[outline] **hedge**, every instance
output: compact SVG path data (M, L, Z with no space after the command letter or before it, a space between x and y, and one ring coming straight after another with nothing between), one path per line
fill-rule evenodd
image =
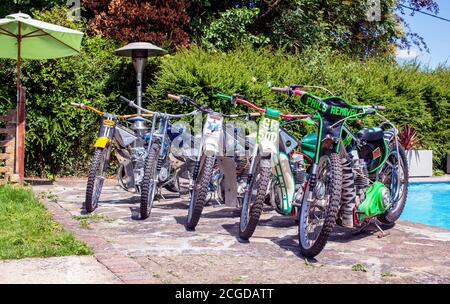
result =
M95 36L84 38L81 55L53 60L31 61L24 61L22 68L23 73L22 82L27 89L26 107L27 111L26 124L26 174L44 176L86 174L92 149L92 145L98 130L100 120L98 116L91 112L71 107L69 102L82 102L113 113L128 113L133 112L118 100L118 95L132 96L135 85L134 78L134 72L130 60L114 55L114 50L120 46L114 41ZM9 60L0 60L0 113L15 107L15 61ZM148 66L148 73L152 70L152 61Z
M146 94L150 99L143 104L150 109L178 113L191 111L188 105L179 105L165 97L167 93L185 94L222 112L242 112L247 109L240 107L235 108L226 101L218 100L212 96L218 92L229 93L238 92L244 94L273 100L273 106L292 112L307 112L295 100L271 93L267 87L267 82L280 86L292 83L324 86L353 103L360 104L381 104L387 107L386 116L399 126L408 124L416 128L422 139L420 146L434 150L435 168L444 169L446 153L450 152L450 89L450 70L443 68L428 70L414 63L401 66L391 61L380 58L373 58L363 62L355 61L340 55L317 51L295 55L286 55L280 50L276 51L265 48L255 49L247 47L228 52L209 52L194 46L149 62L145 78L148 84ZM125 113L134 112L118 101L118 94L134 97L134 73L130 60L114 56L114 49L118 47L116 42L96 36L84 38L82 53L78 56L55 60L37 61L25 61L23 65L23 83L27 88L26 175L86 175L93 143L99 124L99 118L95 114L69 106L69 102L85 102L107 111ZM0 112L13 107L15 102L15 62L10 60L0 60ZM324 92L312 91L321 96Z
M276 51L262 48L243 47L235 51L210 53L199 48L181 50L173 55L164 57L156 76L154 85L148 87L147 91L154 102L148 106L153 109L182 112L191 110L187 105L180 107L165 97L168 92L189 96L220 111L228 112L237 110L244 111L242 107L235 109L228 102L215 99L214 95L220 92L229 94L237 92L245 95L261 97L261 100L274 100L271 104L282 109L295 113L309 111L292 99L271 93L267 86L268 82L275 86L282 86L292 83L323 86L354 104L378 104L387 106L384 115L400 128L405 125L413 126L417 131L421 139L419 148L433 149L434 153L434 161L435 169L443 169L445 165L445 155L450 152L450 69L442 67L431 70L412 62L402 65L383 58L373 58L366 61L357 61L342 55L319 51L307 52L300 55L286 55L280 50ZM315 94L325 97L324 91L312 90ZM264 105L264 101L258 101L259 105Z

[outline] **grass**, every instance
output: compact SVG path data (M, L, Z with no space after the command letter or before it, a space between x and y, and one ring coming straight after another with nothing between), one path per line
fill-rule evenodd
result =
M86 229L92 229L91 225L90 227L90 222L86 219L80 219L79 221L81 228Z
M106 221L104 222L110 223L114 221L115 219L109 217L101 214L95 213L89 213L91 214L77 215L73 216L73 219L80 221L83 220L87 220L95 222Z
M367 272L367 268L363 265L359 263L355 264L352 267L352 271L354 271Z
M30 189L22 187L14 187L10 185L0 185L0 259L16 259L28 257L43 257L77 255L85 255L92 254L92 250L85 244L75 239L72 233L65 231L61 225L52 220L50 214L46 209L35 197Z
M114 221L114 219L103 215L95 213L91 213L91 214L82 215L78 215L72 216L72 218L78 221L79 221L80 225L83 229L92 229L92 228L90 224L98 222L103 221L110 223Z
M235 284L240 283L244 280L243 279L242 277L235 277L237 278L233 278L231 281L231 283Z
M382 272L381 275L381 277L396 277L394 276L396 275L391 272Z

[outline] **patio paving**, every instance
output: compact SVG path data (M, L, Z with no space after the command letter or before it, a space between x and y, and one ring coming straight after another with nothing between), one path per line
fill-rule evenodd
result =
M237 237L238 232L239 212L236 208L207 206L195 231L186 231L184 225L188 205L186 196L181 197L165 192L166 199L155 202L151 217L141 221L138 216L138 196L124 191L113 180L104 185L99 207L83 234L101 237L114 249L142 266L155 283L450 283L450 230L400 220L393 228L385 227L390 235L382 238L377 237L378 233L373 227L358 235L353 235L353 231L337 227L325 249L314 261L306 261L299 255L296 224L292 218L279 215L275 211L266 210L254 235L248 243L241 243ZM60 206L72 216L81 215L85 192L85 180L63 179L51 185L33 185L34 192L45 192L55 205Z
M34 258L29 258L17 260L0 260L0 284L64 284L109 284L122 283L119 279L92 256L68 256L66 257Z

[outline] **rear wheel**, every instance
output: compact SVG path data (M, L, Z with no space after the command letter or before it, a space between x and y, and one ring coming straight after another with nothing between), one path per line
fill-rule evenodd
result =
M406 154L404 149L399 143L398 148L398 154L395 145L391 145L388 158L385 165L379 175L380 177L380 181L384 183L386 187L390 189L391 197L391 205L388 210L381 214L378 218L382 223L391 224L395 222L400 216L405 206L407 197L409 173L408 171Z
M86 191L85 206L86 211L89 213L93 212L97 207L107 169L108 156L109 148L102 149L96 148L94 152L94 156L90 170L88 174L88 179Z
M141 219L145 219L149 217L151 212L156 191L158 181L157 170L157 166L159 157L160 145L156 143L151 145L149 153L146 159L144 170L144 174L141 186L140 209L140 213Z
M241 239L248 240L253 235L260 218L271 178L272 176L272 170L271 166L263 166L261 162L270 162L270 159L260 159L254 172L248 189L244 196L241 211L239 229L239 235Z
M325 155L320 158L317 171L317 180L314 189L311 190L309 184L304 196L299 216L299 242L302 255L306 257L313 257L319 254L325 246L329 236L334 228L340 204L342 183L342 169L339 157L336 153L329 155Z
M190 230L194 230L197 225L201 216L208 192L208 186L210 182L213 172L215 161L215 156L206 156L197 176L191 196L186 224L186 228Z

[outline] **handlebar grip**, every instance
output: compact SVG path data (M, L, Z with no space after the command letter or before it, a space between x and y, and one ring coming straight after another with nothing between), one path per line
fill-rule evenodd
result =
M132 104L133 102L125 97L124 96L120 96L119 99L124 103L128 105Z
M175 100L179 102L181 101L181 97L180 96L172 95L174 94L169 94L166 96L170 99L171 99Z
M377 110L381 110L382 111L386 110L386 107L384 106L374 105L374 108Z
M289 88L285 87L285 88L276 87L273 87L270 89L274 92L286 93L289 92Z
M70 106L71 104L72 106L82 108L83 106L83 104L82 103L78 103L70 102Z
M223 94L216 94L215 97L216 97L227 100L232 100L232 96L227 95Z

